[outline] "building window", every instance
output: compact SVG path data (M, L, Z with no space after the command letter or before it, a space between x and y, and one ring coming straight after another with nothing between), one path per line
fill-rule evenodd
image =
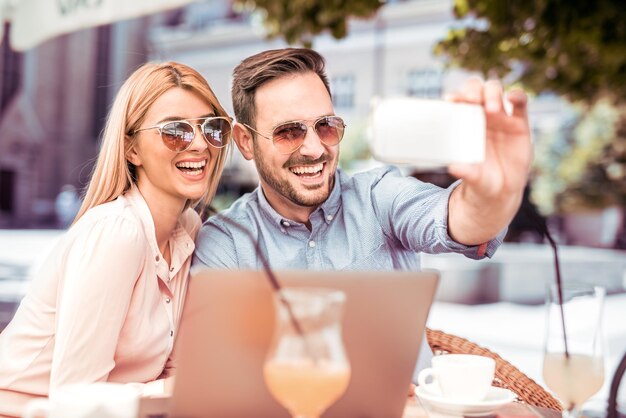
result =
M345 75L343 76L333 77L331 81L331 90L333 93L333 103L336 108L352 108L354 105L354 75Z
M407 95L424 98L440 98L442 95L442 83L443 75L442 71L434 69L415 69L408 72L407 83Z
M14 51L10 48L9 37L10 25L4 22L4 37L0 46L0 114L2 114L20 86L22 69L22 54Z
M103 130L106 119L109 102L109 90L111 70L111 25L97 27L97 46L94 81L95 85L95 89L92 118L92 135L97 142Z

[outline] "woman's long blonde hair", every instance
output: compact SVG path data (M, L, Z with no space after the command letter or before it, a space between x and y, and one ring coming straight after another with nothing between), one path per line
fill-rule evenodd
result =
M140 67L127 79L118 92L108 116L103 135L101 148L82 204L74 222L78 221L89 209L115 199L131 188L135 180L135 168L126 158L127 152L132 145L132 133L140 127L150 106L163 94L170 89L176 87L192 92L205 99L217 116L228 116L205 79L195 70L183 64L172 62L147 63ZM230 144L220 150L216 163L209 177L209 184L206 194L196 202L188 202L188 206L199 206L202 213L210 202L216 191L227 154L231 146Z

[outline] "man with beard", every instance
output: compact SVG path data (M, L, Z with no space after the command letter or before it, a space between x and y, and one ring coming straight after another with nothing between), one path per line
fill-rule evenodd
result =
M418 252L436 253L455 252L477 260L492 255L501 243L508 225L520 205L532 155L525 94L518 90L507 94L513 109L509 115L503 109L502 86L498 83L471 79L453 100L480 104L484 107L487 125L486 158L482 164L449 166L449 173L462 179L446 189L402 175L396 167L379 168L351 176L337 168L339 149L345 126L342 119L335 115L323 58L313 50L290 48L262 52L244 60L235 68L232 89L233 106L237 121L233 134L238 147L245 158L254 161L260 177L260 187L239 199L227 210L205 223L198 237L193 268L204 265L217 268L261 269L262 265L255 252L255 244L245 232L232 225L233 221L247 229L258 243L273 269L358 270L420 270ZM429 364L429 355L420 355L420 364Z

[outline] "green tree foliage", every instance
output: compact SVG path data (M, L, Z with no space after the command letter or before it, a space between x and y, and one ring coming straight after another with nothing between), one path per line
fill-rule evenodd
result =
M455 0L454 12L460 24L449 31L447 38L436 45L435 52L448 58L450 64L500 77L511 75L527 89L535 92L552 91L574 101L582 100L590 103L601 97L609 96L616 102L626 101L626 2L622 0L538 0L516 1L488 0Z
M538 138L532 184L531 198L545 214L560 213L592 207L604 207L615 204L626 205L626 74L626 2L622 0L539 0L517 1L487 0L454 0L454 12L458 24L435 47L435 53L446 58L449 64L521 84L525 89L537 93L549 91L559 94L576 104L577 116L573 124L542 138Z
M605 99L600 99L592 106L576 105L572 115L564 121L563 129L541 134L537 137L535 152L535 160L531 194L531 199L543 214L574 212L583 209L599 209L614 205L626 205L626 120L619 117L626 110L626 106L615 106Z
M290 44L300 44L310 47L314 36L328 30L334 38L339 39L344 38L347 33L347 21L350 17L365 18L373 16L383 3L379 0L235 0L235 7L241 10L256 10L262 12L264 23L269 37L281 36Z

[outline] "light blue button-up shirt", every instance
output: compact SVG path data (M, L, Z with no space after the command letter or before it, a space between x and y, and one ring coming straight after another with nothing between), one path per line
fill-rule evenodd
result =
M493 254L502 241L505 231L484 246L467 246L454 242L448 234L448 202L450 194L459 182L446 189L402 175L396 167L383 167L350 176L338 168L333 189L328 199L310 215L311 231L302 223L282 217L269 204L260 187L239 199L219 216L208 218L198 236L193 265L201 263L210 267L262 269L262 265L255 252L255 243L243 232L219 219L224 215L249 230L274 269L353 270L419 270L419 252L436 253L452 252L461 253L470 258L479 259Z
M450 194L459 182L446 189L405 176L396 167L383 167L350 176L338 168L334 186L328 199L310 215L311 231L302 223L282 217L270 206L261 188L238 199L230 208L206 221L197 238L193 264L195 269L202 265L217 268L263 269L255 250L255 244L247 234L219 219L225 216L247 229L258 243L272 269L353 270L420 270L418 252L437 253L452 252L461 253L470 258L477 259L492 255L501 243L506 231L502 231L495 239L481 246L467 246L454 242L448 234L448 202ZM430 353L423 346L418 368L430 362Z

